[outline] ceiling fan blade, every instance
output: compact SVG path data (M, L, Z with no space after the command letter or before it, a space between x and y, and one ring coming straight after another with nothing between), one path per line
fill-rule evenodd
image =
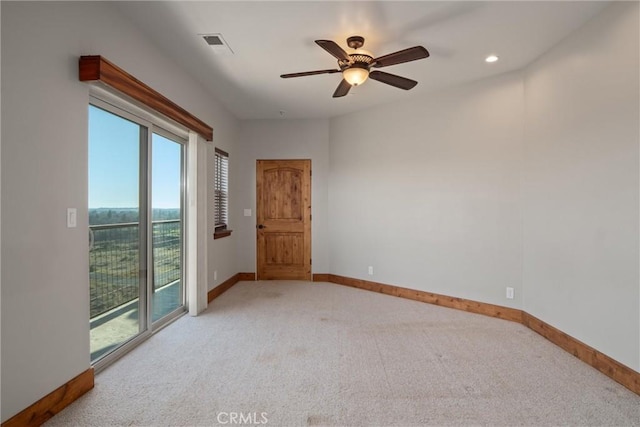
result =
M333 95L334 98L341 97L342 97L348 94L349 90L351 89L351 85L345 80L343 79L337 88Z
M373 66L378 68L412 61L429 57L429 53L423 46L417 46L406 49L382 56L373 60Z
M339 60L350 61L352 60L347 53L336 43L330 40L315 40L316 45L317 44Z
M327 70L322 70L303 72L296 73L284 74L279 77L283 78L287 78L298 77L315 75L322 74L327 74L338 73L342 71L335 69L325 69Z
M407 78L392 74L376 70L369 73L369 78L382 82L401 89L407 90L411 89L416 86L418 82Z

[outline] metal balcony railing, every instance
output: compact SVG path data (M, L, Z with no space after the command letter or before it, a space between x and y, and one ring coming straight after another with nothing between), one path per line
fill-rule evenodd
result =
M92 319L97 316L129 302L139 297L140 260L139 255L139 223L130 223L94 225L89 227L92 237L92 247L90 253L90 315ZM153 239L154 291L180 279L182 257L181 220L166 220L164 221L153 221Z

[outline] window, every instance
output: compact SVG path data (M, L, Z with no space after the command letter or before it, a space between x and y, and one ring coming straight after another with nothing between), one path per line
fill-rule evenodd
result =
M214 192L215 190L214 200L215 226L214 239L225 237L231 234L231 230L228 229L228 163L229 155L225 151L215 148L215 173Z

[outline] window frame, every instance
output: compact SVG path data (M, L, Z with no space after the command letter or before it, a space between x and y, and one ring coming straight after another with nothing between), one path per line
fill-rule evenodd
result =
M215 146L214 161L214 240L231 235L232 231L229 227L229 154L225 151Z

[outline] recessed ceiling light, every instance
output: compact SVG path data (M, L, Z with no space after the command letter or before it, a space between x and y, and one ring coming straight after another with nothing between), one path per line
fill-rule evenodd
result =
M485 60L488 63L492 63L498 61L499 57L495 55L490 55L486 57Z

